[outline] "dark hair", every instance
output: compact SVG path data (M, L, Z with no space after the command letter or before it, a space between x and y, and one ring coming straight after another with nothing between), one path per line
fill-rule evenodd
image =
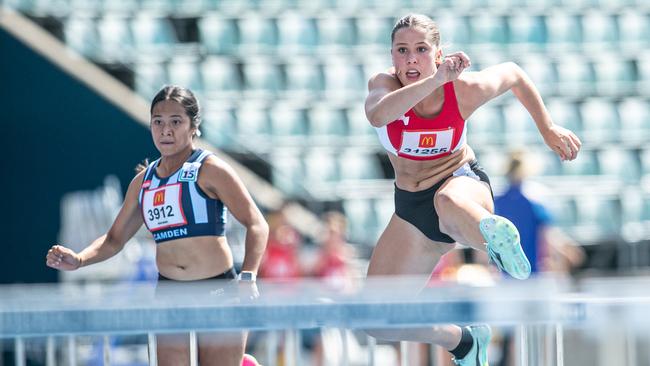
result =
M438 25L428 16L420 14L408 14L397 21L393 28L391 35L391 45L394 41L395 35L398 30L404 28L418 28L425 31L428 39L432 44L439 48L440 44L440 33Z
M201 123L200 108L198 100L194 95L191 90L183 87L172 85L166 85L156 94L151 103L150 114L153 114L154 106L159 102L166 100L172 100L177 102L183 106L187 115L190 119L191 127L196 129L195 136L200 136L199 126Z

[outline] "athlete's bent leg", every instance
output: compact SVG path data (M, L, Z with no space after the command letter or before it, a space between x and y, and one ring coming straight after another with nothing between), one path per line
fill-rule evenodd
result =
M450 236L459 243L481 250L486 251L485 240L479 228L480 221L493 213L494 205L490 190L487 184L470 177L461 176L448 179L436 193L433 203L439 216L439 223L441 231Z
M485 183L469 177L462 176L450 178L435 194L434 203L439 217L440 230L460 243L488 252L490 259L503 271L518 279L526 279L530 274L530 264L523 251L520 244L519 234L515 226L508 219L492 214L494 210L493 201L489 188Z

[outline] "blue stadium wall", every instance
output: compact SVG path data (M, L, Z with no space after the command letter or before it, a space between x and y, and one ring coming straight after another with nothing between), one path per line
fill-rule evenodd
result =
M157 154L148 130L125 113L0 28L0 112L2 121L1 144L3 151L0 182L2 222L2 232L0 236L0 283L33 283L57 281L57 272L45 267L45 255L48 248L56 242L61 223L60 200L67 192L96 189L101 186L106 175L112 174L119 177L124 191L134 174L134 167L145 158L156 158Z

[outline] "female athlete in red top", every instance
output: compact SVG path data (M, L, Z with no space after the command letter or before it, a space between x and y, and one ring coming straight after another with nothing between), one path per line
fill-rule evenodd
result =
M478 72L462 72L471 65L469 58L462 51L443 57L438 26L425 15L407 15L399 20L393 29L391 51L393 66L388 72L376 74L368 82L369 93L365 103L366 117L376 129L395 171L395 212L374 249L368 272L368 276L406 275L421 276L423 286L442 255L453 248L456 242L481 250L487 250L491 258L502 270L519 279L527 278L531 268L521 249L517 230L509 221L493 214L493 199L488 177L478 164L471 149L466 142L466 121L481 105L510 90L531 115L546 144L564 160L575 160L582 143L572 132L554 124L537 90L527 75L516 64L509 62L490 67ZM458 365L487 365L486 347L490 337L490 328L484 325L461 328L452 324L413 330L384 330L371 332L378 338L436 343L451 351Z

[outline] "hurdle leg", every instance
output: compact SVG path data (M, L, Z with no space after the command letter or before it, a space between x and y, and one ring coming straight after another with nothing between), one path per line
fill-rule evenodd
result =
M266 363L268 365L273 365L277 363L278 355L277 356L278 346L278 330L272 330L268 332L266 339L267 356Z
M110 339L108 335L104 335L103 338L103 362L104 366L110 366Z
M190 334L190 366L198 366L198 347L197 336L196 331L191 331Z
M366 336L367 340L368 360L368 365L371 366L375 366L375 353L377 342L375 338L368 335Z
M516 347L519 351L519 366L528 366L528 355L527 340L528 338L527 333L528 333L525 325L520 325L516 327Z
M15 365L18 366L24 366L26 365L25 354L25 348L24 339L21 337L17 337L15 340L14 346L15 354Z
M408 365L409 363L409 357L408 342L406 341L400 341L400 364L403 365Z
M344 366L348 366L349 364L349 351L348 334L347 329L342 328L338 328L342 342L342 361L341 365Z
M636 345L637 343L637 339L634 330L629 327L626 331L626 345L627 361L626 365L635 366L638 364Z
M547 340L546 334L547 326L543 324L536 324L529 326L532 334L528 340L529 356L529 365L544 365L549 364L550 360L547 356L546 346L547 344L546 340Z
M71 366L77 366L76 347L75 336L70 334L67 338L67 347L68 365Z
M538 329L537 325L525 325L526 333L526 339L525 346L527 353L526 361L527 365L531 365L531 366L539 364L539 346L538 342L539 340L538 333Z
M149 366L157 366L157 348L156 337L154 333L148 333L148 348L149 362Z
M56 364L56 360L55 355L56 345L54 336L48 336L46 340L46 366L55 366Z
M302 335L300 331L300 329L295 329L293 330L294 336L294 341L293 356L295 361L295 365L298 366L302 364Z
M558 323L555 327L555 338L556 343L555 347L556 355L556 366L564 366L564 347L563 328L562 324Z
M284 346L284 350L283 352L285 365L290 366L296 366L296 362L294 350L294 342L295 344L294 331L291 329L287 329L285 332Z

